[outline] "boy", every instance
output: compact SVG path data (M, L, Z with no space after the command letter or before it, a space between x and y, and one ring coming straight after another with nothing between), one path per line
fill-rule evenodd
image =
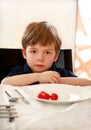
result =
M87 85L91 85L91 80L79 78L76 76L71 72L65 69L60 69L55 66L55 63L57 60L58 59L61 46L62 43L57 31L55 27L51 25L47 22L45 21L41 21L43 22L34 22L28 25L26 29L22 38L22 54L24 58L25 60L26 58L26 63L22 66L18 66L13 68L11 72L9 73L7 77L3 79L1 83L4 84L8 84L16 86L23 86L38 83L57 83L64 84L79 85L83 86Z

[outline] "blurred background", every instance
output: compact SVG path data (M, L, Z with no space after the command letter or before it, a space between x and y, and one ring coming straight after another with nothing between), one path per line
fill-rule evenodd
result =
M78 0L77 16L77 20L76 33L76 42L75 57L75 72L78 76L82 77L86 77L90 79L91 79L91 8L90 4L91 5L89 0Z
M21 48L21 41L22 35L26 27L30 22L37 21L47 21L52 24L56 27L62 39L63 45L62 44L62 49L72 49L72 55L73 69L74 73L80 77L86 77L91 79L91 14L90 1L88 0L39 0L12 0L0 0L0 48Z

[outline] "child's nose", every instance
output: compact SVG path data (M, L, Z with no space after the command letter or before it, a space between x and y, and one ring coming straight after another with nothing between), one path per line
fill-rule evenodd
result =
M38 55L38 60L43 60L44 59L44 55L41 53L39 54Z

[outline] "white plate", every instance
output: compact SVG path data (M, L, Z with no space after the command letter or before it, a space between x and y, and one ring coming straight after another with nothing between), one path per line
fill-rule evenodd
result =
M29 86L26 92L33 98L38 100L40 101L52 103L70 103L82 101L86 100L91 98L91 91L90 91L87 89L83 87L70 85L62 84L39 84L37 85L33 85ZM58 100L52 100L48 99L50 100L41 99L37 98L37 95L42 91L44 91L50 94L53 93L59 94L58 95Z

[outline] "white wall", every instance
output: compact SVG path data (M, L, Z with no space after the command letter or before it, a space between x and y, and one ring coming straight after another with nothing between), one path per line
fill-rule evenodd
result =
M63 44L62 48L66 48L68 49L72 48L74 53L75 35L76 17L77 4L77 0L0 0L0 48L21 48L21 38L25 28L30 22L35 21L39 21L44 20L48 21L55 26L58 30L62 39Z
M73 48L74 44L75 33L75 29L76 11L77 4L76 0L22 0L1 0L0 2L1 6L0 13L0 47L8 47L12 48L21 47L21 40L22 34L25 28L30 22L35 21L47 20L48 21L55 26L56 26L62 38L63 44L63 48Z

